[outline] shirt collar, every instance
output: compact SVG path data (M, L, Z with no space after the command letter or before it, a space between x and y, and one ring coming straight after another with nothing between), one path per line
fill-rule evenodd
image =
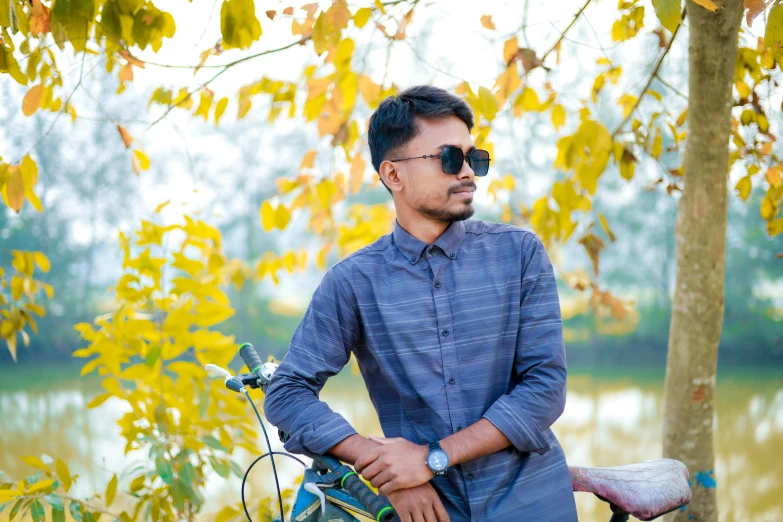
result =
M421 258L423 250L428 246L425 242L413 236L401 227L396 218L393 233L393 240L402 254L404 255L411 264L415 264ZM458 252L465 235L465 225L463 221L454 221L449 226L434 243L433 246L439 247L451 260L456 259Z

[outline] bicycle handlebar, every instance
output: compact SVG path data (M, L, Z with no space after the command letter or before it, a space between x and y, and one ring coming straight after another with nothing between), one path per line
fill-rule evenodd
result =
M375 520L379 522L389 522L395 520L395 512L386 497L376 495L359 477L354 471L343 477L341 483L341 487L351 493L372 515Z
M356 472L345 466L349 471L341 480L340 487L348 491L370 512L377 522L390 522L396 519L396 513L387 498L376 494L361 480ZM263 364L261 359L254 347L249 343L243 343L237 351L252 375L258 372L266 373L262 370ZM243 373L243 376L254 382L253 387L258 383L268 384L272 375L264 375L257 381L249 375ZM331 468L335 464L339 467L343 466L335 459L335 463L329 462ZM273 369L269 369L268 373L272 373ZM327 461L325 456L321 461Z

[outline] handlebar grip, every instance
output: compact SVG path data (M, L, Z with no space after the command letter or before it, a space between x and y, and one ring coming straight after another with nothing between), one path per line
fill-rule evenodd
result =
M363 482L355 472L353 472L343 478L341 487L350 492L372 515L375 520L379 522L390 522L396 519L396 514L388 500L385 496L377 495Z
M238 350L240 356L248 368L250 372L254 372L261 368L263 362L252 344L248 343L243 343Z

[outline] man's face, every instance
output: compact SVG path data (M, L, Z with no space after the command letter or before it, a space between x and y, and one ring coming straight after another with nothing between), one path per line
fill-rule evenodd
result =
M389 174L390 187L395 195L395 205L399 208L402 204L424 217L446 223L468 219L474 214L473 198L476 187L473 170L464 160L461 172L456 175L443 173L440 157L437 158L422 158L391 162L384 164ZM407 158L441 153L443 146L452 145L460 148L466 156L474 147L472 139L465 123L454 115L437 119L416 118L420 133L397 155L389 155L387 159Z

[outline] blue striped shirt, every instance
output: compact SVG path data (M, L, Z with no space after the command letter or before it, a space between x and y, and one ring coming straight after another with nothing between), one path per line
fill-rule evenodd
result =
M440 440L486 417L513 443L504 450L448 468L447 474L430 480L453 521L496 522L525 520L571 522L578 518L564 453L550 427L563 411L566 397L566 362L558 294L551 262L538 236L515 226L472 219L453 222L431 246L407 233L396 221L393 232L341 260L328 270L317 289L268 388L263 408L269 422L291 435L284 447L289 453L324 453L357 430L318 397L327 379L341 371L354 353L385 436L400 437L418 444Z

